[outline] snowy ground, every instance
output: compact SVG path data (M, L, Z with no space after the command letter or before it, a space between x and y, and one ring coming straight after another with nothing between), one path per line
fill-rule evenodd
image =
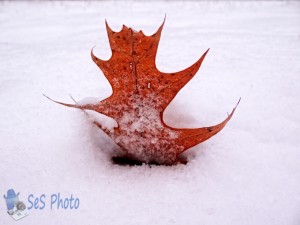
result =
M164 224L249 225L300 225L300 146L299 142L300 124L300 6L299 2L154 2L150 3L124 2L0 2L0 159L0 196L12 187L20 193L20 199L27 203L27 196L31 193L38 197L42 194L46 194L46 207L42 210L29 210L29 216L19 221L19 224ZM91 95L102 99L110 95L111 88L101 72L90 58L90 49L96 44L95 53L100 58L109 59L110 52L104 24L105 17L114 30L119 30L123 23L149 35L154 33L163 20L165 12L167 17L158 52L157 65L160 70L169 72L183 69L194 63L207 48L212 48L197 75L179 94L166 111L165 119L169 125L180 127L198 127L212 125L223 120L241 96L242 101L232 119L221 133L188 151L189 164L170 167L154 166L123 167L111 163L110 158L115 147L103 133L91 125L82 112L57 105L43 97L43 92L57 100L71 102L68 93L78 100ZM59 192L64 197L74 196L80 198L80 207L76 210L50 210L49 196ZM14 224L13 220L7 215L5 202L3 198L0 202L0 224Z

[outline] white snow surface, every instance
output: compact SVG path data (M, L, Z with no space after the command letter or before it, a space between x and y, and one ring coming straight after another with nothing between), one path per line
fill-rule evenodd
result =
M130 2L0 2L0 142L0 192L2 196L10 187L20 194L20 199L28 205L27 197L30 193L37 197L46 194L46 207L42 210L28 210L29 215L17 222L19 224L137 224L274 225L300 225L300 146L299 142L300 124L300 2L159 2ZM174 127L199 127L213 125L223 121L241 96L241 102L231 120L221 132L207 141L194 147L185 153L189 160L188 165L166 166L123 166L112 164L111 157L118 148L102 131L95 127L82 111L61 106L46 99L43 94L60 101L73 103L68 93L78 100L91 96L102 100L112 94L109 83L90 57L91 47L96 46L94 52L99 58L108 59L111 55L105 28L105 17L113 30L120 30L123 24L150 35L155 32L162 22L166 12L167 17L160 43L156 63L161 71L170 72L182 70L192 64L210 47L209 52L197 75L185 86L166 110L164 117L167 124ZM64 197L76 197L80 199L80 207L76 210L50 209L49 196L59 192ZM7 214L5 200L0 198L0 224L15 224Z

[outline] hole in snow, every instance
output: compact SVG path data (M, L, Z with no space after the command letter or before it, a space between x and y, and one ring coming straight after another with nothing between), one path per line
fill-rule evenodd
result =
M134 159L124 156L113 156L112 158L112 162L117 165L122 166L138 166L147 165L150 167L154 165L155 166L175 166L179 164L184 164L185 166L188 162L186 157L182 155L181 154L178 158L178 162L176 164L172 165L161 165L155 162L145 163L138 160Z
M112 157L112 159L113 163L118 165L123 166L129 165L130 166L141 166L143 163L139 161L124 157L119 156L116 156Z

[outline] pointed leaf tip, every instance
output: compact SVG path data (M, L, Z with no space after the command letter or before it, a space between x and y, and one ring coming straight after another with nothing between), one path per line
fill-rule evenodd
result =
M101 70L105 67L105 63L109 62L107 61L109 60L104 60L100 59L94 55L93 51L96 46L94 46L91 50L91 56L92 60L96 63Z
M160 38L161 33L165 23L166 19L166 13L163 21L159 28L157 30L152 36L153 37L158 35Z
M107 19L105 19L105 23L107 31L108 32L113 32L113 31L108 24Z

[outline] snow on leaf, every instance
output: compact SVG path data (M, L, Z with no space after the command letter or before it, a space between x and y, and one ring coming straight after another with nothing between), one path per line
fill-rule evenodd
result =
M113 130L107 129L99 123L94 122L123 149L127 158L141 162L171 165L177 163L179 154L192 147L208 139L223 129L227 122L231 119L236 107L232 111L224 121L214 126L193 129L181 128L173 128L165 124L163 120L163 115L164 111L177 94L194 76L200 67L208 51L208 50L200 57L198 61L186 69L178 72L170 73L165 73L161 72L156 68L155 61L158 46L162 30L165 21L153 35L149 36L144 35L142 31L137 32L132 29L125 26L118 32L113 31L106 21L106 27L112 54L111 58L106 61L97 58L91 50L91 56L93 60L102 71L112 87L113 91L111 96L97 103L89 102L85 104L68 104L54 101L65 106L87 110L92 110L112 118L116 121L118 126L113 128Z

